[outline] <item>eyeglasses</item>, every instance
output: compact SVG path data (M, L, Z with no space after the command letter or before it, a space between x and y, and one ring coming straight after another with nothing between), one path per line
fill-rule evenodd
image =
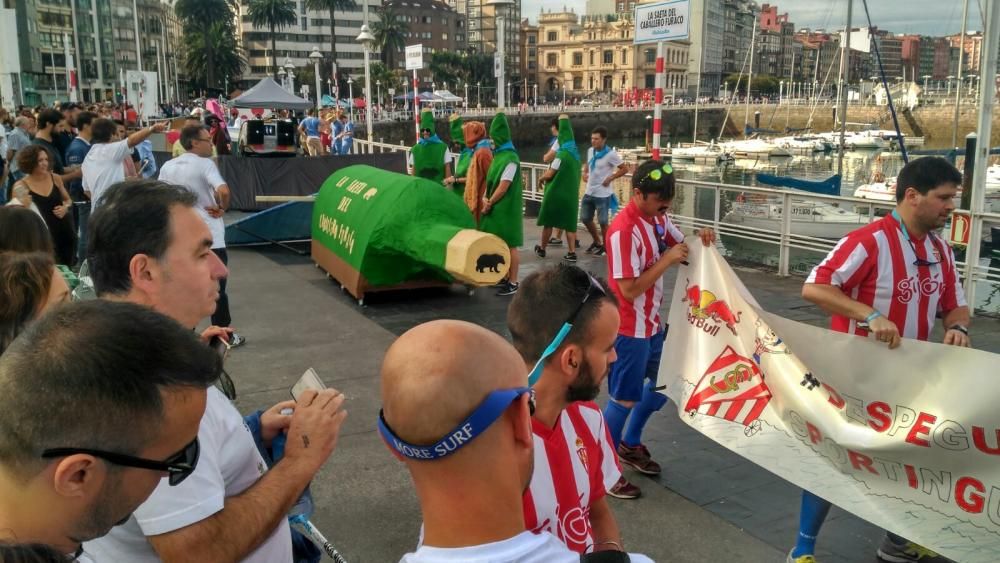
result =
M670 163L666 163L659 168L654 169L647 173L639 182L641 184L646 181L650 179L654 181L658 181L663 178L664 174L673 174L673 169Z
M915 257L913 264L916 266L929 266L941 264L941 260L934 261L930 261L926 259L920 257L917 253L916 246L911 239L907 236L906 238L910 245Z
M180 451L163 461L159 461L140 458L118 453L82 448L58 448L48 449L42 452L41 457L48 459L80 454L90 455L120 466L137 468L169 473L168 481L170 486L176 486L185 480L196 468L200 453L200 444L197 437Z
M588 273L589 285L580 303L562 326L549 345L547 346L529 374L528 385L533 386L541 376L545 361L559 348L570 332L580 312L586 304L592 298L599 298L607 295L603 287L592 275Z
M492 391L477 408L468 417L436 443L428 445L416 445L407 442L398 437L385 420L383 409L379 411L378 427L382 438L391 449L403 457L419 460L434 460L446 457L473 440L490 427L513 402L526 393L529 395L529 411L532 416L535 410L534 390L529 387L520 387Z

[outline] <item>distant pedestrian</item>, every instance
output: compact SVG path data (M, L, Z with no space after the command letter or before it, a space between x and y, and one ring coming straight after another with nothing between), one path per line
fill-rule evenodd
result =
M309 156L318 156L322 155L323 151L320 135L321 121L315 116L316 110L311 107L307 112L307 118L300 123L298 129L301 135L306 136L306 143L307 151Z
M612 200L615 196L612 185L614 181L627 173L628 168L614 148L607 145L607 128L597 127L591 133L591 147L588 151L587 160L583 168L583 179L586 184L586 190L581 203L580 212L581 219L594 241L585 251L589 254L601 255L605 252L604 248ZM594 224L595 212L600 226L600 235Z

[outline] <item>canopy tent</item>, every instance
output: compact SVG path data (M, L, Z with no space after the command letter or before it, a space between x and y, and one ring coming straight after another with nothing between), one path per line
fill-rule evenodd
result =
M440 98L440 102L449 103L462 102L464 99L456 95L447 90L437 90L433 94L438 98Z
M288 92L271 78L267 76L239 97L232 100L230 105L242 108L253 108L270 109L274 108L304 110L314 107L314 103L309 100L298 97Z
M444 101L430 92L421 92L418 96L418 100L425 103L432 103ZM401 100L412 101L413 97L413 93L411 92L405 93L407 94L397 96L393 99L397 100Z

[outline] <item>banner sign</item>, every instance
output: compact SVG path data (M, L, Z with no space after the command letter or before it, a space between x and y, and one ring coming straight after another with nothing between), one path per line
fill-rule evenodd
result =
M409 71L412 70L421 70L423 67L423 49L422 44L418 45L405 46L405 70Z
M669 332L657 383L677 406L681 419L704 435L762 467L864 519L958 561L972 563L996 562L1000 551L1000 415L996 368L999 359L992 353L906 339L895 351L871 339L835 332L775 316L763 311L715 248L691 244L690 265L681 267L669 310Z
M635 8L635 31L634 44L639 44L680 39L687 39L689 35L689 0L673 0L652 4L637 4Z

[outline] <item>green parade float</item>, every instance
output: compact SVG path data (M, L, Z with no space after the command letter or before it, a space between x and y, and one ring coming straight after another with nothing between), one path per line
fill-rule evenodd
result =
M558 170L545 186L543 198L537 221L538 226L561 229L571 233L577 232L581 174L581 163L580 156L568 115L562 114L558 121L558 138L559 148L555 157L561 161Z
M421 111L420 122L420 129L421 135L419 141L412 149L414 176L434 181L439 185L443 185L443 181L445 177L445 168L444 161L448 148L446 144L435 134L435 126L433 112L428 109ZM424 130L430 130L430 136L424 137Z
M363 304L364 294L372 291L446 285L457 282L472 286L492 285L503 278L511 261L506 242L498 237L476 230L473 218L462 201L433 181L383 170L364 165L354 165L337 170L324 182L315 199L312 220L312 259Z
M463 130L463 122L461 118L458 114L452 114L449 120L450 134L452 143L459 143L461 147L461 151L453 165L454 167L452 174L456 181L451 187L452 191L461 198L464 198L465 184L464 179L465 179L474 153L473 149L466 146L465 138ZM457 181L460 179L464 180L461 182Z

